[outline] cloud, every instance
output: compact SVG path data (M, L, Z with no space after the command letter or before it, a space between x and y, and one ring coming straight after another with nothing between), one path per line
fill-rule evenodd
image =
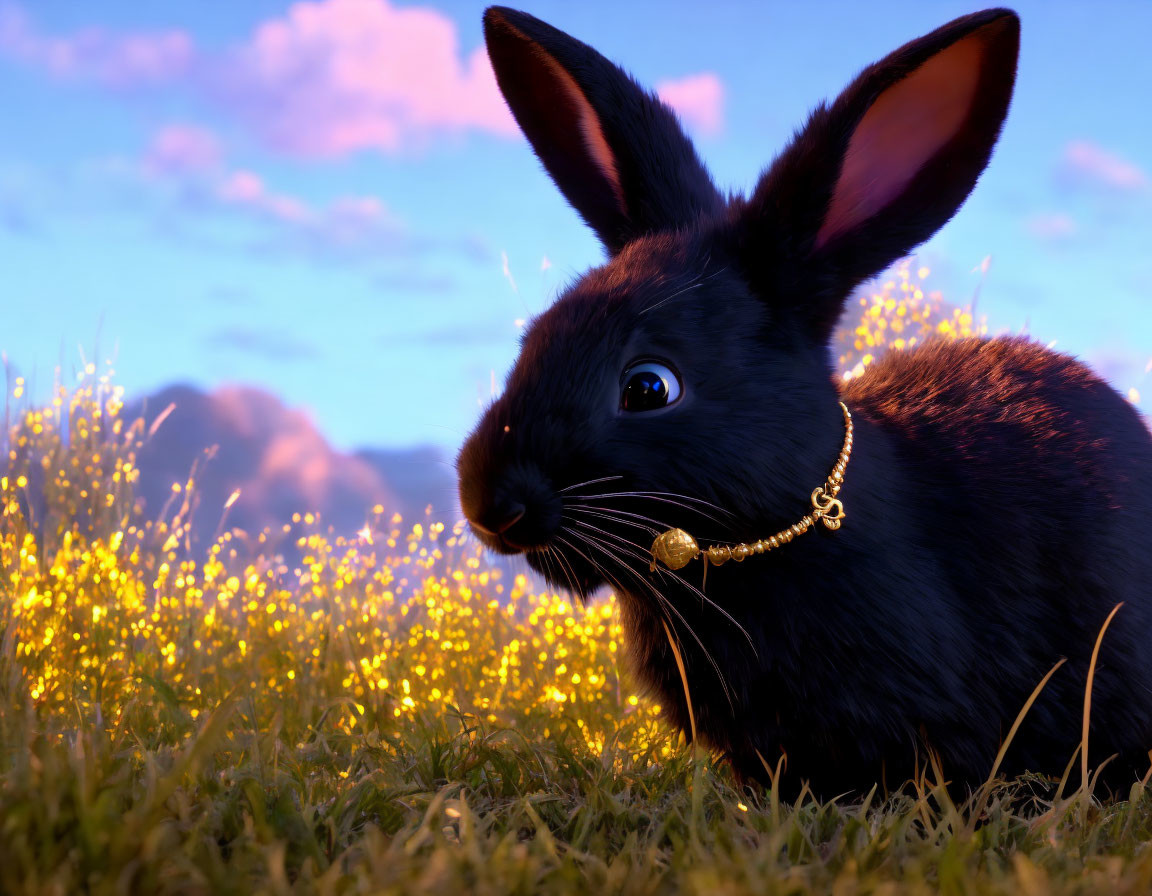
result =
M341 195L323 204L271 187L261 175L249 169L228 164L224 146L214 132L199 126L177 123L164 126L155 133L140 158L127 166L129 173L154 186L169 191L176 200L199 213L225 213L243 216L263 227L256 247L262 251L279 249L316 255L345 257L359 253L380 254L387 250L419 248L401 221L376 197L368 195Z
M1077 140L1069 143L1065 148L1058 173L1060 180L1074 186L1102 188L1111 191L1127 193L1140 192L1147 190L1151 182L1148 174L1137 165L1091 141Z
M1060 212L1055 213L1039 213L1032 215L1026 219L1025 226L1028 232L1042 241L1054 243L1064 242L1077 234L1078 230L1076 222L1070 215Z
M198 174L216 169L221 165L223 157L221 143L213 132L202 127L182 124L174 124L162 128L155 134L145 155L144 164L151 172L174 175Z
M277 227L279 236L290 249L301 249L322 254L339 256L365 252L372 254L411 246L406 228L377 197L362 195L340 196L325 205L313 204L299 197L269 189L261 176L249 170L236 168L216 183L213 194L221 207L242 210Z
M263 22L246 43L232 52L213 88L215 95L257 130L267 143L291 154L331 158L367 148L390 152L426 143L434 137L473 130L511 136L519 132L500 94L483 47L463 56L455 23L445 15L428 7L395 8L386 0L323 0L295 3L284 17Z
M0 6L0 53L29 65L44 69L58 77L94 81L115 87L136 87L170 81L187 73L192 67L196 53L193 39L185 32L177 29L119 33L96 27L86 28L64 37L41 35L21 9L13 5Z
M269 148L296 157L330 159L365 150L392 154L422 150L436 142L474 132L520 140L520 133L499 91L484 46L463 50L457 25L449 16L429 6L395 6L388 0L307 0L292 4L283 15L260 22L246 40L222 50L199 48L187 32L178 29L126 32L91 27L58 37L41 34L17 6L0 6L0 53L60 76L121 89L166 84L225 110ZM722 130L724 89L717 75L705 72L658 83L658 91L692 129L712 137ZM188 164L212 158L204 133L170 133L171 146L157 146L161 163Z
M452 472L434 448L346 453L334 449L306 412L286 406L278 397L258 389L232 386L206 393L188 386L171 386L125 409L126 420L142 415L150 426L163 414L164 419L140 451L137 466L141 474L135 492L149 512L156 513L172 499L172 482L185 482L194 463L197 467L195 494L199 498L189 512L193 544L201 551L210 546L219 528L244 530L251 539L267 527L277 532L298 512L316 511L337 533L350 536L363 525L375 503L383 504L387 515L399 510L409 519L419 518L429 502L443 507L454 490ZM295 561L300 558L291 535L277 545Z
M230 326L216 329L206 337L205 341L210 347L234 350L259 356L265 359L280 362L291 362L313 359L319 356L320 352L316 345L281 329L240 326Z
M454 21L431 7L396 8L386 0L319 0L294 3L283 16L259 23L248 40L222 53L200 54L185 31L117 32L91 27L63 36L42 35L18 6L0 6L0 53L65 78L96 81L116 88L184 80L231 111L272 147L298 156L333 157L368 148L390 152L424 144L446 134L479 131L510 137L520 134L500 94L483 46L463 54Z
M719 77L710 71L686 76L682 78L658 82L655 88L659 97L675 110L688 127L706 136L717 136L723 128L724 87Z
M258 214L281 222L296 224L302 223L310 217L311 211L303 201L293 196L269 191L261 177L253 172L241 169L230 172L216 187L216 196L224 204L252 210Z

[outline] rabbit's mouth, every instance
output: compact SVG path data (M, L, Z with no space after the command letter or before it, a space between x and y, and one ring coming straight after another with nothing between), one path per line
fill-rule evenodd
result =
M547 545L560 527L561 501L545 474L533 463L517 462L492 469L486 466L473 465L470 453L461 464L460 491L461 507L475 535L489 549L502 554L518 554L540 549Z

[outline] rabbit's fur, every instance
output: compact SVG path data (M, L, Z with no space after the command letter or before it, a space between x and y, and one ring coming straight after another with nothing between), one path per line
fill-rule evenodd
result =
M822 796L902 783L936 753L947 779L974 786L989 773L1000 743L1034 687L1059 659L1067 658L1029 712L1003 768L1060 774L1078 745L1088 662L1099 630L1115 604L1125 602L1103 639L1093 692L1089 757L1094 766L1115 753L1111 781L1120 786L1144 773L1152 743L1152 437L1131 405L1080 362L1020 338L943 341L889 354L845 385L833 376L827 343L849 291L931 235L962 204L988 160L1011 97L1020 27L1011 11L991 10L956 20L865 70L832 106L821 106L765 173L750 198L720 196L670 110L592 49L526 14L494 6L484 15L487 43L499 84L543 164L610 253L531 324L503 395L488 409L458 456L461 504L479 537L496 551L518 553L551 581L585 596L605 583L619 594L634 669L679 727L690 729L685 692L667 632L683 653L698 736L728 756L739 775L763 779L784 753L787 790L806 780ZM701 594L702 565L648 571L653 535L680 526L706 545L764 539L810 511L809 494L829 473L846 436L838 399L854 414L855 440L841 495L847 516L840 531L813 531L768 554L710 569ZM631 414L621 409L621 374L639 359L658 359L679 374L684 394L666 408Z

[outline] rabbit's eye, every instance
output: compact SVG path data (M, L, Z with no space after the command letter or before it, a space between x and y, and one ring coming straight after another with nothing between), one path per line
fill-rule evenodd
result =
M644 361L632 365L625 370L622 379L621 409L630 412L640 412L659 409L674 403L681 397L681 385L677 374L667 366L661 363L652 361Z

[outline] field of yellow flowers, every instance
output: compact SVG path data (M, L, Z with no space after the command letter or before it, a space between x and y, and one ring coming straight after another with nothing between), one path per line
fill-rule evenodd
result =
M405 522L377 507L357 533L332 533L307 513L263 534L223 531L203 560L190 548L187 519L196 497L195 473L174 484L168 506L144 519L133 498L137 452L149 435L142 420L125 419L119 388L90 364L45 407L26 407L23 381L9 383L7 442L0 492L0 893L487 893L1148 892L1152 887L1152 800L1137 787L1129 801L1100 806L1081 793L1044 802L1025 781L992 784L962 807L926 780L885 802L780 805L771 794L737 789L724 767L695 752L660 722L659 708L635 692L626 672L619 612L610 593L588 606L489 564L458 524L430 518ZM857 376L883 351L983 331L983 323L922 290L926 272L904 268L875 294L861 298L859 323L838 333L842 375ZM302 525L304 531L288 564L278 546Z

